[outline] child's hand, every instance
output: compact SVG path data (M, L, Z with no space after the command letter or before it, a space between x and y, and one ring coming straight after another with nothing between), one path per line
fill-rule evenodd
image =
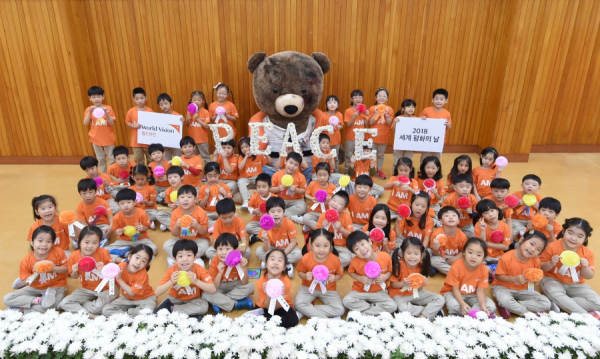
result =
M141 128L141 124L137 123L132 126L136 129L137 129Z
M411 189L411 187L410 186L405 184L401 184L400 189L404 191L410 191Z
M179 276L179 271L176 271L172 273L170 280L171 284L174 285L177 283Z
M179 218L176 222L176 226L181 226L180 223L181 218Z
M122 280L122 276L123 270L119 270L118 274L117 275L116 280L117 282L121 280Z
M183 161L182 160L180 166L185 168L189 169L190 165Z
M385 249L388 245L389 240L386 236L383 240L383 246Z
M437 188L433 187L435 188L430 189L430 192L434 194L438 194L438 192Z
M550 263L551 263L553 267L560 261L560 257L559 255L556 255L552 256Z
M188 274L188 277L191 281L193 284L198 278L195 272L191 271L186 273Z
M219 186L219 192L223 197L227 197L227 195L228 197L227 192L223 187Z
M357 279L361 282L366 285L372 284L375 282L372 279L366 276L361 276Z
M205 195L209 195L210 191L210 187L209 189L208 185L205 191Z
M72 272L77 272L78 270L78 263L75 263L72 267Z
M518 205L520 206L525 204L524 203L523 199L519 199Z
M481 228L482 232L486 231L487 227L487 223L485 222L483 218L479 221L479 227Z
M110 110L108 108L104 107L101 108L103 109L105 114L104 117L108 118L110 113Z
M583 268L587 268L589 265L589 261L585 258L580 258L580 263L582 267Z
M326 220L323 220L323 224L322 222L323 228L324 228L328 227L330 224L331 223Z
M313 277L312 272L307 272L306 275L306 277L308 281L312 281L313 279Z
M329 283L333 283L336 282L335 277L335 275L331 274L330 273L327 280Z
M426 120L428 118L426 116L422 116L421 118L422 120Z
M461 307L461 311L463 315L468 315L469 312L471 308L466 302L464 302L460 305Z
M191 223L191 227L197 227L199 225L198 221L194 218L193 218Z
M281 185L279 186L280 192L284 193L283 192L287 189L286 188L284 185Z
M368 109L365 111L365 115L368 116L370 115L370 111Z
M546 229L549 233L553 232L554 228L552 224L548 224L546 227Z
M437 251L440 249L440 245L438 240L437 237L433 239L433 246L432 248Z
M262 234L262 238L263 242L267 242L269 241L268 232L268 231L263 230Z
M480 195L478 194L474 196L476 197L478 201L481 201L482 199Z
M539 202L537 202L533 205L533 209L534 208L537 210L539 210Z
M225 269L225 264L224 262L220 262L217 267L218 271L218 273L223 273Z
M186 116L186 118L188 121L191 120L191 115L188 113Z
M169 203L168 206L169 208L176 209L178 207L177 204L173 203Z
M472 207L471 209L470 207L464 210L470 215L473 213Z
M444 123L445 126L448 127L450 126L450 123L447 119Z
M113 232L112 227L108 227L108 228L106 232L106 236L104 236L108 239L109 239Z
M96 269L99 271L103 270L101 269L106 265L102 262L97 262L96 265Z
M248 264L248 260L246 258L242 257L242 259L240 263L242 267L243 268L247 268Z
M291 190L292 194L295 194L295 192L297 188L297 186L295 185L291 185L290 188L290 192Z
M399 187L403 186L402 185L402 183L398 181L395 181L393 182L394 186Z
M497 166L497 172L502 172L503 168L504 167L501 167Z
M260 216L262 214L259 209L254 209L252 213L253 216Z
M158 181L163 182L161 181L165 181L167 180L167 176L165 175L158 177Z
M138 224L136 227L137 231L140 232L144 231L145 226L141 224Z
M123 234L123 229L121 228L117 229L115 230L117 231L115 231L118 236L124 235Z
M527 279L523 276L525 275L518 275L513 277L514 278L514 282L518 284L523 284L528 283Z
M337 221L333 224L334 230L339 231L341 229L342 225L340 221Z
M380 284L385 283L384 275L382 274L380 275L374 279L373 280L375 283Z
M343 126L341 125L337 125L336 127L338 131L343 129Z

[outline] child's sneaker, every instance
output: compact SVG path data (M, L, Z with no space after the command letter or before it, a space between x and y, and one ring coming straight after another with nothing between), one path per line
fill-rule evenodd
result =
M357 313L359 312L353 311L349 311L346 317L346 321L357 321Z
M78 244L77 240L73 240L72 243L72 245L75 250L78 249Z
M157 229L156 228L154 221L151 221L149 228L153 230Z
M250 201L244 201L240 208L241 210L248 211L248 202Z
M430 277L433 277L438 272L436 268L432 267L430 269Z
M108 238L103 238L100 243L99 246L99 247L103 247L102 248L106 246L108 243Z
M221 310L220 309L219 307L213 304L212 306L214 315L215 315L219 314Z
M48 288L42 296L41 299L40 304L43 309L47 309L51 307L55 304L56 298L56 288Z
M298 319L299 320L303 318L304 316L303 314L298 311L296 311L296 312Z
M560 313L561 311L561 309L553 302L551 302L550 312L551 311L556 313Z
M300 225L304 225L303 218L302 216L297 215L293 215L291 218L291 220L295 223Z
M292 264L288 264L286 268L287 270L287 274L289 278L293 278L294 276L294 269Z
M383 171L380 168L378 171L377 169L377 174L379 178L385 180L387 178Z
M23 313L24 313L24 308L16 307L8 307L7 310L17 311Z
M198 322L202 321L203 317L203 316L199 314L197 315L190 316L188 317L196 319Z
M168 299L165 299L159 306L157 306L153 313L153 314L157 314L160 310L165 309L171 313L173 312L173 308L174 306L172 302Z
M118 256L124 258L130 250L130 248L128 247L121 247L123 248L119 248L111 249L109 252L110 254Z
M595 318L599 320L600 320L600 313L597 311L589 311L591 312L587 312Z
M264 315L264 310L263 308L259 308L257 309L248 311L243 315L252 315L259 316Z
M303 233L307 233L311 231L311 228L305 224L304 223L302 230Z
M14 289L19 289L24 287L25 285L25 283L19 278L18 278L13 282L12 287Z
M262 270L266 269L266 263L263 261L261 261L261 268Z
M511 317L511 313L505 308L499 305L498 304L497 309L499 313L504 319L508 319Z
M169 268L173 266L174 264L175 266L175 263L174 258L170 257L167 257L167 264Z
M161 231L167 231L167 227L166 227L161 223L159 227Z
M443 311L444 310L440 310L436 315L436 317L444 317L445 315Z
M251 310L253 307L254 306L252 300L249 298L243 298L245 299L238 300L235 304L235 309L237 310L246 309Z
M251 234L253 235L250 235L249 241L249 245L251 245L261 240L260 239L256 234Z

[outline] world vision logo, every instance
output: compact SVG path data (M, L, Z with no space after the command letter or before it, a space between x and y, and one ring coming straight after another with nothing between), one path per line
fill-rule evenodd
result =
M170 126L174 128L178 133L181 133L180 125L170 124Z

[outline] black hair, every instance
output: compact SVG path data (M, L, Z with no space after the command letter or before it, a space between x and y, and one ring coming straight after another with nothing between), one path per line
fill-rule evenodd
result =
M353 231L347 238L346 242L346 246L349 251L353 253L353 249L354 245L363 240L367 241L371 241L370 240L369 236L365 233L361 231Z
M360 96L364 97L364 96L363 92L359 89L356 89L352 91L350 96L351 98L355 96ZM351 99L351 105L354 106L354 105Z
M358 185L365 185L371 188L373 187L373 181L371 177L367 175L363 174L356 177L355 183L355 187Z
M302 162L302 156L299 154L295 152L290 152L287 156L286 162L290 160L293 160L297 162L300 166Z
M196 188L191 185L182 185L177 192L178 197L183 194L190 194L194 196L195 197L197 197L197 192Z
M31 249L33 250L33 247L31 243L35 238L41 234L49 234L51 237L53 247L56 240L56 234L53 228L49 226L45 225L41 225L33 231L30 244Z
M135 95L140 94L144 95L145 97L147 96L145 90L141 87L135 87L132 92L132 96L135 97Z
M465 253L467 249L470 244L477 244L481 246L483 250L484 254L484 256L487 256L488 251L487 250L488 248L486 242L482 240L479 238L474 237L470 237L466 242L463 248L462 252Z
M479 221L483 214L488 211L491 210L496 210L498 213L498 219L500 222L503 218L503 213L501 209L497 207L496 203L492 200L488 199L483 199L477 203L476 208L475 210L477 214L473 216L473 224L476 225L477 221Z
M213 246L216 250L219 246L224 246L228 245L232 247L234 250L238 248L239 244L238 239L234 234L230 233L221 233L215 241Z
M316 173L320 170L325 170L329 176L330 172L331 174L331 169L330 165L326 162L319 162L315 168L315 173Z
M193 91L190 96L190 102L189 100L188 105L191 103L194 96L201 96L203 101L204 108L207 109L208 109L208 107L204 93L202 91L196 90L197 91Z
M374 216L377 212L383 210L387 218L387 222L386 226L382 229L384 233L386 238L390 238L391 224L392 221L391 216L390 210L387 204L382 203L378 203L378 204L374 206L369 217L368 226L368 230L369 232L376 227L374 226L373 222Z
M332 195L332 198L338 196L336 197L341 197L344 201L345 202L345 206L343 207L347 207L349 203L349 196L347 192L345 191L341 191L341 190Z
M232 97L232 103L235 103L234 96L233 92L230 90L229 86L223 83L220 83L212 89L211 97L211 101L214 102L214 93L218 91L221 88L225 88L227 91L229 96L230 93Z
M98 164L98 160L94 157L90 156L85 156L87 157L83 157L80 161L80 165L81 169L85 171L86 170L89 168L93 167L97 167L99 163Z
M195 258L197 256L198 250L198 246L196 242L192 240L185 239L181 239L177 241L173 247L172 252L173 258L175 258L176 257L178 252L183 251L189 251L193 252Z
M391 255L392 263L392 274L396 277L402 279L400 276L401 272L400 257L404 257L404 253L409 246L414 246L419 248L422 255L421 268L420 274L428 278L431 274L431 259L429 253L424 246L422 241L420 239L413 237L406 237L402 242L401 246L397 248L393 251Z
M113 149L113 155L115 158L120 155L126 155L128 158L129 156L129 150L124 146L118 146Z
M41 204L47 201L51 202L57 209L57 202L55 198L53 196L49 195L41 195L32 199L32 204L34 219L38 220L42 218L37 214L36 215L36 211Z
M459 156L454 159L453 167L451 169L447 177L452 183L453 185L453 178L457 175L459 174L458 165L462 162L467 162L469 168L466 173L463 174L472 176L472 171L473 167L472 162L470 156L464 154Z
M550 197L544 197L539 203L539 209L545 208L549 209L553 211L558 215L561 212L562 208L560 201L554 198Z
M573 217L575 218L566 219L559 234L556 238L559 239L563 238L565 232L568 228L572 227L576 227L580 229L585 233L586 237L585 242L584 240L583 245L587 247L589 238L592 234L593 229L587 220L581 218Z
M82 179L78 182L77 189L78 189L78 193L80 193L84 191L92 190L97 191L97 184L95 180L90 178L85 178L87 179Z
M90 97L93 95L101 95L103 96L105 92L104 91L101 87L97 86L93 86L88 89L88 96Z
M510 188L510 183L507 179L503 178L494 178L490 183L490 188L494 189L505 189L509 190Z
M218 215L222 215L236 212L236 206L234 201L230 198L223 198L216 203L216 211Z
M378 88L375 92L375 97L377 96L380 91L385 91L388 97L389 100L389 91L385 88L382 87ZM377 101L375 101L374 105L377 105Z
M430 162L434 162L434 163L438 168L438 170L432 179L436 181L440 180L443 177L442 172L441 162L440 162L439 158L438 158L434 156L427 156L426 158L422 160L420 167L420 170L418 174L418 177L423 180L428 179L425 169L426 165Z
M185 172L184 171L180 166L172 166L168 168L166 174L167 176L171 174L177 174L181 177L183 177Z
M492 153L494 158L494 162L498 157L499 155L497 150L493 147L487 147L482 150L480 155L479 160L480 165L482 165L482 157L486 156L487 154ZM490 168L494 168L497 166L493 162Z
M267 184L269 188L272 186L271 176L269 174L265 173L260 173L256 178L255 183L256 185L259 181L262 182L267 183Z
M400 110L403 115L404 113L404 108L407 107L412 106L416 108L417 104L414 100L410 99L406 99L402 101L401 106L401 110Z
M444 99L448 99L448 91L442 88L440 88L435 90L434 91L432 97L433 98L437 95L442 95L446 98Z
M330 136L327 134L322 132L322 133L319 134L318 140L319 144L323 139L328 139L326 140L331 141Z
M542 182L540 177L534 174L528 174L523 177L522 182L526 181L527 180L533 180L537 182L538 182L539 186L541 186Z
M287 267L288 263L288 259L286 254L284 250L279 248L273 248L266 254L265 259L265 263L267 262L272 253L276 252L280 252L283 255L284 259L284 268ZM264 276L266 277L268 273L268 270L264 270Z
M275 197L271 196L266 202L266 208L267 212L272 208L280 207L281 208L285 211L285 201L280 197Z
M411 198L410 206L411 208L411 213L412 211L412 205L416 199L420 197L421 198L425 199L427 202L427 206L425 212L424 212L419 220L419 225L418 225L421 230L425 229L427 223L427 219L430 206L430 198L428 193L424 191L420 191L415 193L414 193ZM409 218L404 219L408 226L412 228L412 221L409 216Z
M525 233L522 239L521 238L522 243L535 237L536 237L542 240L544 245L543 246L542 252L545 250L548 244L548 238L542 232L535 230L531 230L526 232Z
M137 174L146 176L147 180L147 181L150 185L154 185L155 184L155 180L153 176L153 172L151 168L149 168L142 164L138 164L134 166L133 166L130 171L130 180L129 178L130 183L135 183L133 179L133 176Z
M236 142L233 138L229 140L224 142L221 142L222 147L223 146L227 145L232 147L234 150L236 146Z
M192 137L188 136L184 136L180 141L180 147L184 147L182 146L191 144L192 146L196 146L196 142L195 141Z
M204 170L204 174L209 174L207 173L215 172L219 174L221 173L220 167L218 163L216 162L209 162L205 164Z
M134 201L135 203L137 193L132 189L128 188L119 191L116 196L115 201L116 199L117 203L122 201L129 200Z
M165 150L163 145L159 143L154 143L148 146L148 152L150 155L155 152L158 151L164 154Z
M328 240L330 244L331 252L335 255L339 257L339 253L335 248L333 238L333 233L323 228L317 228L309 233L309 235L303 248L302 249L302 253L303 255L309 252L309 242L311 246L316 237L323 236Z
M135 247L129 252L128 257L129 258L135 254L142 251L146 252L149 258L148 260L148 264L145 269L148 271L150 270L150 264L149 264L152 260L154 255L153 250L148 246L144 244L140 244ZM175 250L175 246L173 249ZM182 240L178 241L179 242Z
M165 100L171 103L173 102L171 96L166 93L161 93L157 98L157 104L160 104L161 101Z
M326 106L328 102L333 99L334 100L338 103L338 108L335 109L335 111L339 110L340 106L340 102L338 97L335 95L330 95L326 98L325 102Z
M453 184L457 184L462 182L466 182L472 185L473 185L473 179L472 175L462 174L458 174L452 178L452 182Z
M412 159L411 159L407 157L400 157L397 161L394 167L393 172L393 176L398 176L399 172L398 168L402 165L410 168L409 179L413 179L415 174L415 168L414 170Z
M99 241L101 241L103 237L103 234L101 229L96 226L91 225L83 228L78 236L79 244L86 236L95 235L97 236Z
M440 209L437 216L440 221L442 217L446 212L452 211L453 212L460 218L460 214L459 210L451 206L445 206Z
M238 151L241 157L242 156L243 156L242 148L242 144L246 144L249 148L250 147L251 139L250 137L243 137L239 140L238 145ZM256 155L252 155L252 153L250 156L252 160L254 160L256 159Z

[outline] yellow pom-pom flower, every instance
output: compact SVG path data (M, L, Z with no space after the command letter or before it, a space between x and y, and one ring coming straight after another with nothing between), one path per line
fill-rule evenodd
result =
M576 252L572 251L563 251L560 256L561 257L561 261L565 266L572 267L577 267L580 263L580 257Z
M287 175L287 174L282 177L281 181L284 186L289 187L293 184L293 177L291 175Z
M133 226L126 226L123 231L126 236L130 237L134 236L137 232L137 229Z
M180 271L179 273L179 277L177 283L178 285L182 287L186 287L192 284L192 282L189 277L187 272L183 271Z
M523 200L525 205L530 207L534 205L537 201L537 199L535 195L531 194L526 194L523 196Z

